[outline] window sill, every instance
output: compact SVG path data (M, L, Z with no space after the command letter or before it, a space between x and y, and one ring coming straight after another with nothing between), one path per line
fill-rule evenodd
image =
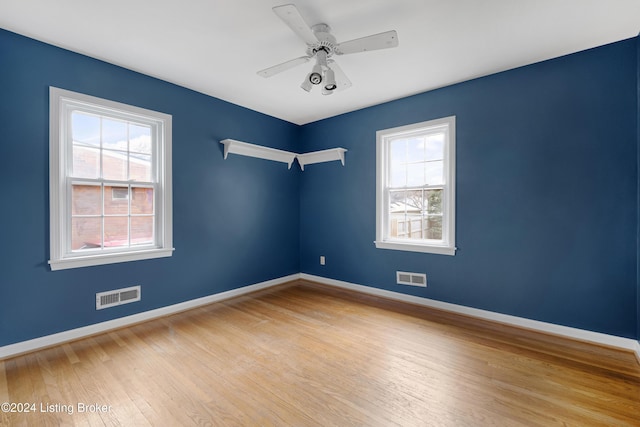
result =
M374 241L376 248L381 249L385 249L407 251L437 254L454 256L457 248L449 246L428 245L417 243L400 242L380 241Z
M50 260L49 263L52 271L92 266L109 264L141 260L168 257L172 256L174 248L163 248L159 249L154 249L128 252L124 253L103 254L63 258L63 259Z

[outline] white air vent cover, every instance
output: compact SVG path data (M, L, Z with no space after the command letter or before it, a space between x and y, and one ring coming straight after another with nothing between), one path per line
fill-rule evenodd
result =
M141 300L141 288L139 285L132 287L98 293L96 295L96 310L102 309L115 306L133 302Z
M420 273L414 273L397 271L397 284L408 285L413 286L426 287L427 283L426 274Z

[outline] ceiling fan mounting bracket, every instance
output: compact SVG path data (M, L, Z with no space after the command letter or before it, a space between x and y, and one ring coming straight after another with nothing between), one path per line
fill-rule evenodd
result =
M325 33L329 34L331 29L329 25L322 23L311 26L311 30L316 34L320 33Z

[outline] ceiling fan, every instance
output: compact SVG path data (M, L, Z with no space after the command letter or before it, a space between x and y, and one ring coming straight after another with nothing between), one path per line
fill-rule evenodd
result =
M308 62L315 57L316 63L301 85L305 91L310 92L314 85L322 85L322 95L329 95L336 91L349 88L352 84L338 65L332 58L335 55L342 55L394 47L398 46L397 32L394 30L348 41L341 43L337 43L335 38L330 32L330 27L326 24L317 24L309 27L294 4L273 7L274 13L284 21L307 45L306 55L288 61L259 71L258 75L267 78L296 66Z

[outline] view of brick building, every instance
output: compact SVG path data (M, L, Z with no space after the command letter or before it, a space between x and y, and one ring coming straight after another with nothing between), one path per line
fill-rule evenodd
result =
M152 244L154 240L154 190L152 182L152 165L150 153L141 153L119 150L111 150L85 144L80 144L73 142L73 169L71 222L72 234L72 250L118 247L126 247L139 245ZM104 180L112 180L115 182L100 181L101 176Z

